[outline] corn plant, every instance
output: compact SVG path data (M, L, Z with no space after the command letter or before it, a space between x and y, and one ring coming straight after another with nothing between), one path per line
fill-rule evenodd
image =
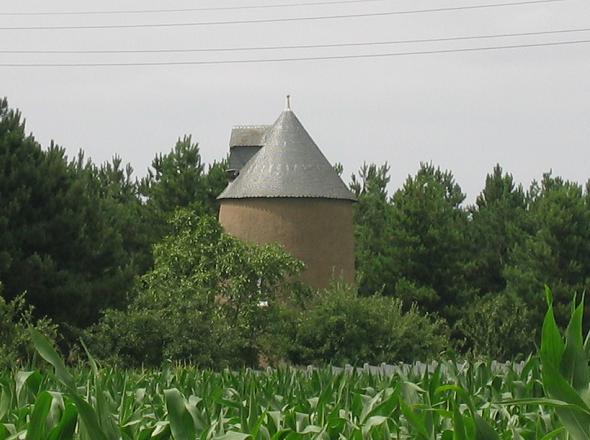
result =
M583 339L584 296L578 305L575 296L573 301L570 320L563 337L560 332L554 316L552 292L546 287L546 296L548 308L543 324L540 356L543 387L545 391L545 397L537 399L520 399L513 402L519 404L538 404L548 408L553 408L563 426L556 431L560 433L567 432L567 438L577 440L590 440L590 371L589 367L590 343L590 333Z
M51 371L0 372L0 439L66 439L97 440L173 439L177 440L250 439L262 440L303 439L410 439L433 440L474 439L483 440L508 439L527 440L567 438L561 421L566 404L548 404L543 391L542 382L546 376L538 357L531 357L522 365L501 365L491 362L462 362L449 360L433 365L419 364L397 366L391 373L359 369L283 369L263 371L246 370L217 372L170 364L159 370L124 370L100 367L88 352L88 367L68 369L48 340L35 331L32 338L39 353L52 367ZM506 402L527 399L519 403Z

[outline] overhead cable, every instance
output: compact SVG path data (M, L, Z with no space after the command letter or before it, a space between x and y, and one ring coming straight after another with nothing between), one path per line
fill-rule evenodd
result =
M170 9L140 9L118 10L96 10L74 11L26 11L0 12L0 16L48 16L71 15L109 15L167 13L178 13L235 10L262 9L269 9L314 6L323 6L347 4L370 3L375 3L387 1L388 0L339 0L335 1L318 1L289 3L267 4L244 5L238 6L224 6Z
M352 42L342 43L314 44L236 47L216 47L197 48L177 49L173 48L151 49L117 49L93 50L89 49L55 50L50 49L44 50L24 50L0 49L0 53L11 54L140 54L163 53L185 53L208 52L230 52L276 50L307 49L376 46L402 44L425 43L500 38L549 35L568 33L590 32L590 28L578 28L574 29L566 29L512 33L477 35L470 35L416 39L407 39L384 41Z
M568 0L524 0L501 3L492 3L475 5L407 10L351 14L276 18L239 20L219 21L152 23L118 24L80 25L55 25L0 27L0 31L15 30L74 30L140 28L185 27L224 25L253 24L309 21L362 18L426 13L445 12L465 10L471 10L517 6L562 2Z
M489 51L556 46L588 44L590 39L577 40L537 43L495 46L474 47L464 48L400 52L387 53L322 56L253 59L219 60L185 61L139 62L126 62L104 63L101 62L91 63L0 63L0 67L109 67L152 66L175 66L208 65L246 64L265 63L273 63L305 61L343 60L360 59L385 58L403 56L410 56L467 52Z

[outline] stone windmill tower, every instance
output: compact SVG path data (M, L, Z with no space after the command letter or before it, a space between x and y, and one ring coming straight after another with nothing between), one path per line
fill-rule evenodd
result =
M303 261L306 268L301 278L310 285L319 288L326 287L334 277L352 284L355 278L354 257L353 206L355 198L291 110L288 96L287 107L272 126L242 126L233 128L230 143L230 174L233 179L219 197L220 203L220 222L226 232L245 241L259 244L280 243L293 255Z

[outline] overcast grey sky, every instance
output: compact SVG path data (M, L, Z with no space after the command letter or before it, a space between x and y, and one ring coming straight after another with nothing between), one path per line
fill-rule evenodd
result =
M364 59L251 64L138 67L17 68L0 67L0 95L7 96L11 106L23 110L28 128L44 146L52 139L74 154L81 148L98 163L118 154L142 175L156 153L169 151L179 136L190 133L199 143L206 162L225 156L232 124L272 123L284 108L284 95L293 95L293 109L330 161L344 164L346 180L363 162L390 163L393 190L399 187L409 174L414 174L422 160L451 170L471 201L483 187L485 176L497 162L525 185L549 169L568 179L585 182L590 176L590 44L576 45ZM0 49L177 49L379 41L569 29L590 27L590 1L566 0L562 2L507 7L335 20L168 28L57 30L0 30ZM227 11L104 16L0 16L0 27L236 20L359 13L503 3L510 0L383 0L370 3ZM573 34L389 46L230 53L139 54L0 54L0 63L59 62L111 62L261 58L380 53L590 39L590 31ZM18 2L0 1L0 12L17 11L176 8L280 3L267 0L180 0L56 1L22 0Z

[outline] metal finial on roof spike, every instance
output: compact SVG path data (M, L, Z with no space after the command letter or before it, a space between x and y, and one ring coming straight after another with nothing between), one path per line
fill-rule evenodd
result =
M291 110L291 95L287 95L286 98L286 110Z

